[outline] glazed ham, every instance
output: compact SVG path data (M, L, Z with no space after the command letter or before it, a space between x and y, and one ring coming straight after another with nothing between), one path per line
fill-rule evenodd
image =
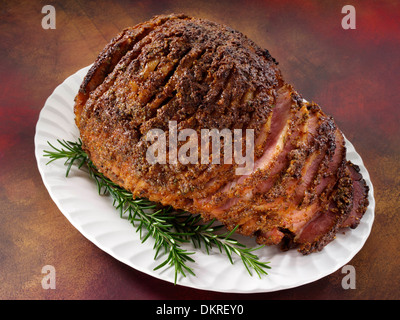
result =
M238 226L237 233L255 238L259 244L278 245L283 249L296 248L304 254L320 250L333 239L340 228L356 228L368 205L368 188L357 166L347 161L344 137L331 117L325 114L317 104L305 101L295 89L284 81L274 58L241 33L216 23L183 15L165 15L124 30L105 47L87 74L75 99L75 115L84 148L99 171L137 197L141 197L196 214L201 214L205 220L216 219L224 224L230 230ZM170 121L177 124L177 130L189 129L198 135L198 146L207 147L206 161L202 157L204 149L197 152L199 161L192 163L171 162L163 163L151 163L146 156L152 143L147 134L156 128L166 134L166 159L172 159ZM240 129L244 136L240 142L245 149L248 132L254 132L252 164L251 169L243 174L236 174L243 165L234 161L215 163L216 154L209 140L203 145L200 138L203 129L233 132ZM228 154L230 141L221 136L220 160ZM182 147L186 141L179 141L177 147Z

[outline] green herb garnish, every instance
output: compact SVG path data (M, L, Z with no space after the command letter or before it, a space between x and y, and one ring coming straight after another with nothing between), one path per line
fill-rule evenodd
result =
M57 140L61 147L56 147L47 142L53 150L44 152L44 156L51 158L47 164L59 159L65 159L67 178L74 164L79 168L85 168L96 183L99 194L112 196L113 206L119 211L121 218L127 218L140 234L141 241L145 242L151 236L154 240L155 260L164 256L164 261L153 270L155 270L168 266L173 267L175 271L175 285L179 275L186 277L186 273L195 275L188 262L195 262L192 256L196 252L183 249L181 244L192 242L195 248L204 248L209 255L211 247L217 247L221 253L225 252L230 262L235 263L232 257L233 253L240 257L249 274L253 275L252 270L256 272L258 276L267 275L266 269L270 269L269 262L263 262L252 252L263 247L249 248L231 237L238 227L228 232L221 232L223 225L215 225L215 220L203 223L200 215L193 215L187 212L178 211L169 206L162 206L142 198L133 198L132 194L113 182L98 171L82 148L82 143L80 139L76 142Z

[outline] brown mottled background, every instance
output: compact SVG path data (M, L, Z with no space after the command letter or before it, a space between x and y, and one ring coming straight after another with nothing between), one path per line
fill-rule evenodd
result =
M0 299L400 299L399 216L400 122L400 1L319 1L263 1L259 0L181 1L47 1L0 1L0 257ZM361 155L369 171L374 185L377 204L375 221L372 232L364 247L350 263L356 270L356 290L344 290L341 286L342 274L340 270L316 282L296 288L274 293L247 295L215 293L177 286L152 278L117 261L84 238L64 217L50 198L37 169L33 141L38 115L46 99L65 78L93 62L99 52L112 37L125 27L137 24L158 13L181 12L227 24L241 31L270 51L279 62L284 75L306 99L318 102L327 113L331 114ZM341 8L348 3L356 7L356 30L344 30L341 26L342 17ZM45 30L41 28L42 6L50 4L56 8L56 30ZM56 268L56 290L44 290L41 285L42 276L41 268L48 263Z

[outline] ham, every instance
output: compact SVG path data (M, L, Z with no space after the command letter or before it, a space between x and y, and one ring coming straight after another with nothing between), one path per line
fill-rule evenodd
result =
M239 234L254 237L259 244L278 245L284 250L296 248L305 255L320 250L334 239L339 228L356 228L368 205L368 188L357 166L347 161L344 137L333 118L325 114L318 104L305 101L292 85L285 82L275 60L270 54L238 31L210 21L182 15L162 15L136 26L125 29L111 41L99 55L85 78L75 99L75 120L80 132L83 147L100 172L134 195L196 214L201 214L204 220L217 219L230 230L235 229ZM165 163L147 161L147 152L154 141L145 137L154 130L162 133L158 138L164 141L165 159L175 159ZM252 160L252 165L246 173L236 174L245 164L237 162L215 162L214 159L227 159L236 152L237 159ZM198 155L198 161L181 163L177 153L182 147ZM205 130L222 134L216 138L221 144L220 148L213 149L213 140L201 135ZM190 130L191 141L197 143L189 148L188 141L177 139L178 132ZM239 131L244 135L238 138L234 133ZM231 147L236 144L243 149L237 150ZM249 145L253 152L247 156ZM232 133L231 138L221 133Z

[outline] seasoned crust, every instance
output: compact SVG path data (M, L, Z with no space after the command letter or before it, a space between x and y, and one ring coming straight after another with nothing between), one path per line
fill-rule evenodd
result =
M99 55L94 63L89 70L82 83L75 99L75 106L76 122L79 127L80 115L82 109L88 98L90 93L96 89L114 69L127 52L132 49L133 45L139 41L157 26L161 25L170 19L189 19L186 15L181 14L177 15L156 16L150 21L139 24L134 27L130 27L125 29L121 32L109 42Z
M100 54L85 78L75 99L76 123L80 131L83 147L100 172L138 197L145 197L152 201L202 215L204 219L216 218L232 229L239 224L238 233L256 237L260 244L281 244L282 248L296 247L304 254L320 250L335 237L338 228L344 225L354 227L366 209L368 189L363 187L356 168L346 164L344 139L331 117L325 115L317 104L304 102L301 96L283 80L276 61L267 50L262 49L241 33L223 25L182 15L163 15L123 31L112 40ZM200 137L200 129L253 129L255 134L255 157L256 169L247 177L235 175L236 164L184 164L178 163L152 164L145 158L150 143L145 136L152 128L166 131L168 148L169 126L170 121L176 121L178 130L187 128L195 130ZM356 198L354 190L364 190Z
M349 228L355 229L360 222L368 207L369 203L368 196L369 188L362 176L360 172L360 168L356 165L349 161L348 160L347 164L353 184L354 193L354 197L350 214L347 218L341 225L342 228L351 227Z

